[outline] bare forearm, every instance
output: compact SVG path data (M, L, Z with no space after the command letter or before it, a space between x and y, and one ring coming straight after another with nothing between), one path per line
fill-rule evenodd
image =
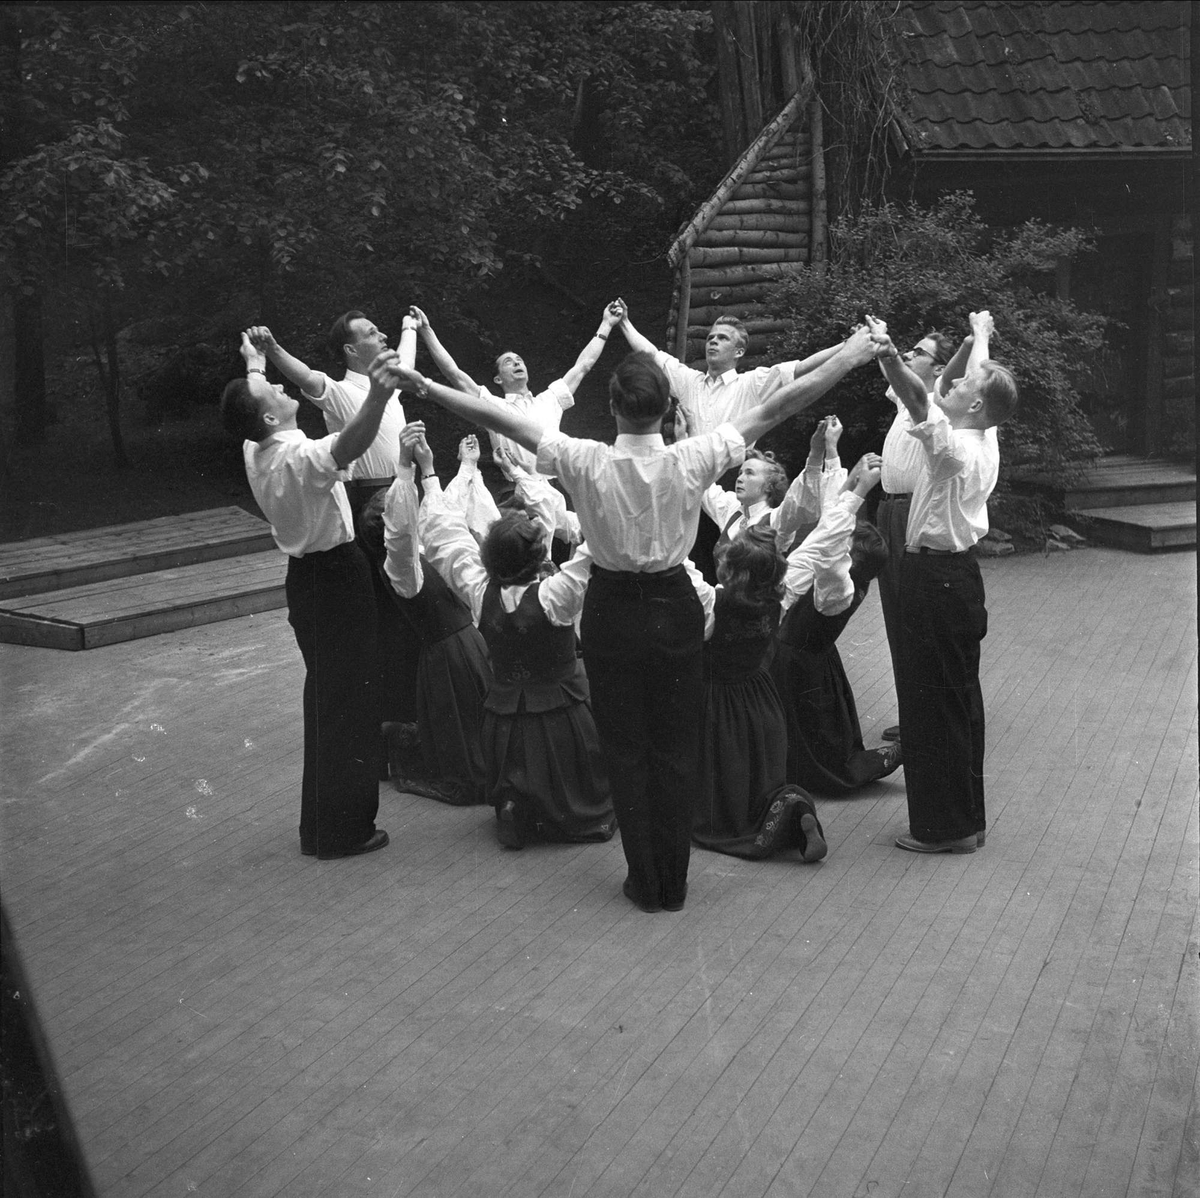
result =
M795 368L793 378L798 379L820 366L837 354L844 344L843 342L826 348L798 362Z
M422 393L439 405L473 423L509 438L531 452L536 452L541 439L543 430L539 424L510 410L491 403L478 397L428 380L427 389L422 385Z
M266 355L281 373L307 396L311 397L319 395L323 388L323 377L320 372L314 371L303 362L279 346L275 345L266 350Z
M422 334L433 361L440 373L450 381L451 386L463 391L473 391L477 388L473 379L459 368L452 356L445 348L431 328L423 328Z
M575 363L564 377L565 384L573 394L586 375L600 358L609 334L607 327L602 327L589 341L579 355Z
M965 374L975 339L969 334L960 344L944 368L938 379L937 390L939 394L944 395L953 384Z
M838 351L819 366L802 377L787 384L773 393L764 403L732 421L749 445L778 424L805 409L826 393L853 368L860 363L858 356L841 346Z
M391 394L385 391L377 391L373 388L359 410L338 436L332 448L332 454L339 467L345 469L371 446L378 434L383 413Z
M891 354L881 354L879 360L884 374L895 392L908 411L914 422L919 423L927 418L929 403L925 383L907 367L899 355L893 351Z
M627 315L622 321L620 326L632 351L653 354L657 353L657 347L647 338L635 329Z

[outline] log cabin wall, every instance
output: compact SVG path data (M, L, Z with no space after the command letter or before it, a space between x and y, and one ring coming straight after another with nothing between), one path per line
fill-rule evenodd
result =
M812 259L814 220L823 245L823 187L814 201L814 159L820 151L819 102L795 97L792 116L769 147L751 146L735 168L744 176L708 214L704 214L698 234L695 220L671 249L679 259L668 326L668 349L682 360L704 370L704 339L713 321L720 315L736 315L746 324L751 342L738 369L748 369L763 362L769 338L783 329L766 298L780 276L808 265ZM814 112L818 149L814 151ZM824 171L815 171L819 185Z

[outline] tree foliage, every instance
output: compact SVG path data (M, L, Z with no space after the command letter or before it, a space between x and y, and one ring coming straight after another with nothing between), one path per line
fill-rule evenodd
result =
M969 330L968 313L987 307L996 319L992 355L1013 370L1022 393L1018 414L1002 427L1002 480L1017 472L1036 471L1064 475L1092 460L1101 449L1080 406L1075 381L1080 368L1102 345L1106 320L1055 297L1055 275L1059 263L1090 251L1083 233L1032 221L1013 229L989 228L977 218L969 192L944 196L933 209L882 204L836 222L831 229L832 259L824 273L807 269L780 285L776 299L781 314L792 323L788 332L779 336L776 348L781 355L789 348L830 344L868 313L887 320L892 337L902 350L936 328L957 341ZM838 411L850 435L877 435L891 423L892 406L880 402L885 386L877 372L853 374L838 390Z
M20 30L8 88L22 122L0 164L0 246L10 286L40 287L77 314L108 312L118 326L169 313L208 318L230 305L229 321L266 318L313 335L340 309L370 305L388 319L411 301L455 310L474 286L558 251L560 233L585 219L612 237L619 222L644 243L648 231L669 228L711 181L694 144L705 131L707 68L697 48L709 20L703 9L672 3L284 3L158 4L60 3L10 6L8 20Z

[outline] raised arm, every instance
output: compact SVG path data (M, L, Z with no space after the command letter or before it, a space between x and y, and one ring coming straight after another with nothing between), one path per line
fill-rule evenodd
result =
M936 381L934 389L939 396L944 396L954 384L966 373L968 361L974 345L974 339L973 335L968 334L963 340L944 368Z
M867 329L863 328L855 331L832 356L812 371L780 388L761 404L731 421L741 434L747 444L754 442L778 424L808 407L828 391L851 370L870 361L875 356L876 348Z
M383 413L395 387L393 377L400 368L397 351L384 350L367 369L370 382L367 398L354 416L337 437L332 447L332 455L340 468L345 469L368 449L377 436Z
M929 399L925 384L904 362L887 332L887 324L868 315L866 318L871 338L878 348L878 359L884 374L894 391L908 411L914 423L921 423L928 417Z
M620 327L632 351L656 354L659 349L649 339L636 330L629 317L627 308L622 300L618 300L623 313L620 323Z
M606 306L598 330L584 347L573 366L563 375L563 380L572 395L599 358L613 328L620 323L624 315L624 310L619 301L615 301Z
M460 369L453 358L438 339L427 316L420 308L412 306L409 313L416 322L419 335L424 342L436 366L453 387L466 392L474 393L478 391L478 386L470 376ZM404 363L407 367L412 368L416 359Z
M314 370L279 346L268 326L253 326L246 331L251 344L273 363L283 376L299 388L307 398L314 398L320 395L325 386L325 377L322 372Z
M384 500L385 573L394 590L404 598L412 598L418 594L424 582L417 529L419 505L413 475L413 438L423 433L423 423L418 422L405 426L400 437L397 474Z
M827 361L837 353L845 343L844 341L819 351L802 360L798 361L794 370L794 378L799 379Z
M543 435L542 426L537 422L519 414L506 406L497 405L470 394L435 383L414 370L403 368L393 354L384 368L392 387L401 387L416 394L420 398L427 398L468 421L489 430L506 436L535 454Z

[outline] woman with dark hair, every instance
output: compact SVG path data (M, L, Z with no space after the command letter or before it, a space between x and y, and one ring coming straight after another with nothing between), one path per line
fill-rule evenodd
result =
M592 712L587 677L576 651L575 625L587 586L592 557L584 544L557 574L547 558L542 527L524 511L504 511L478 545L461 513L450 506L432 474L432 455L422 436L414 445L414 456L429 479L420 519L420 537L428 559L474 613L491 658L492 682L484 702L481 735L486 775L486 800L496 808L498 840L514 850L531 840L579 842L607 841L615 832L616 822Z
M707 433L664 445L660 426L669 406L670 387L652 355L634 352L620 363L610 382L610 408L618 427L614 444L568 437L399 367L397 383L536 452L539 471L557 475L571 496L594 561L581 623L583 646L629 871L622 892L644 912L679 911L685 906L703 689L703 610L683 564L695 538L703 490L743 457L745 446L812 403L851 370L871 359L870 336L856 330L821 366L776 390L760 405ZM494 667L498 671L497 653L489 637Z
M418 537L418 503L413 474L413 432L424 426L411 424L401 433L397 477L389 490L372 496L357 517L358 538L386 583L396 617L409 625L420 641L415 693L416 729L423 769L403 769L401 747L404 725L385 725L394 784L402 791L425 795L457 806L486 803L484 756L480 739L484 700L492 681L486 645L468 608L423 556Z
M852 690L836 647L837 638L866 596L871 581L887 562L887 547L877 529L856 517L859 507L880 478L880 455L866 454L855 467L838 494L838 472L830 472L820 520L816 528L788 558L783 605L785 612L777 638L771 673L782 700L787 721L787 781L819 794L844 794L893 772L903 762L899 742L873 750L865 750Z
M805 862L816 862L826 855L826 842L811 799L800 787L786 785L787 731L783 707L764 662L779 624L786 563L769 528L751 527L718 553L713 626L704 650L705 690L698 785L691 837L698 846L744 858L759 859L788 850L799 850Z

